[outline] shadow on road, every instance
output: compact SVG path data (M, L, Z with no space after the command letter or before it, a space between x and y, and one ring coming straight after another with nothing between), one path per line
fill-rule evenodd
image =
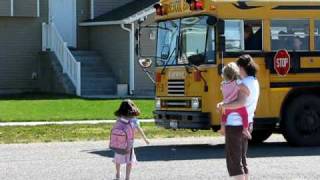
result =
M163 161L186 160L190 160L213 159L218 159L225 158L224 153L224 145L222 144L216 145L203 144L199 145L179 145L157 146L150 146L140 147L134 148L139 161ZM294 147L290 146L286 143L263 143L265 144L250 146L248 155L250 158L271 157L276 157L299 156L311 156L320 155L320 147ZM93 151L89 153L91 153L105 157L113 158L114 153L110 150L103 151Z

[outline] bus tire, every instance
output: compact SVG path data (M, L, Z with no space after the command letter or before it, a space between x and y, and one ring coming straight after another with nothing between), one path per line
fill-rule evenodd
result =
M283 135L287 141L290 145L299 146L316 146L320 145L320 97L315 95L302 95L295 98L284 110L283 114L284 116L281 122L281 127Z
M272 134L272 130L254 130L252 133L252 138L249 142L251 143L249 144L258 144L262 143L269 138Z

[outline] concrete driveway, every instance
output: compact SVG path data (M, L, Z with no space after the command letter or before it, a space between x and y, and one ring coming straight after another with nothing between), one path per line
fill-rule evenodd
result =
M29 144L23 145L0 145L0 179L5 180L111 180L114 176L114 169L112 161L113 153L107 149L107 142L75 142L70 143ZM192 138L164 139L152 140L152 145L145 147L141 141L137 141L137 146L136 151L139 163L133 171L132 180L172 180L176 179L183 180L204 179L202 180L228 179L224 156L224 141L222 137L214 138ZM313 180L320 179L320 147L304 148L297 148L288 146L280 135L273 135L265 144L256 146L251 146L249 152L249 163L251 170L251 179L263 180L267 179L274 180L280 179L291 180L295 179L300 180L304 179Z

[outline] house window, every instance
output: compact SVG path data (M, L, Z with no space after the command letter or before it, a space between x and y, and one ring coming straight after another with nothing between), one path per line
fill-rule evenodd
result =
M273 20L271 23L271 49L274 50L285 49L293 51L305 51L309 49L309 20Z
M320 50L320 20L316 20L318 21L315 21L315 48L316 50Z

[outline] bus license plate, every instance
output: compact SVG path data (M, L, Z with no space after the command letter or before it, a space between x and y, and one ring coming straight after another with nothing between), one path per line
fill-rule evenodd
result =
M174 129L177 129L178 127L178 122L174 120L170 121L170 127Z

